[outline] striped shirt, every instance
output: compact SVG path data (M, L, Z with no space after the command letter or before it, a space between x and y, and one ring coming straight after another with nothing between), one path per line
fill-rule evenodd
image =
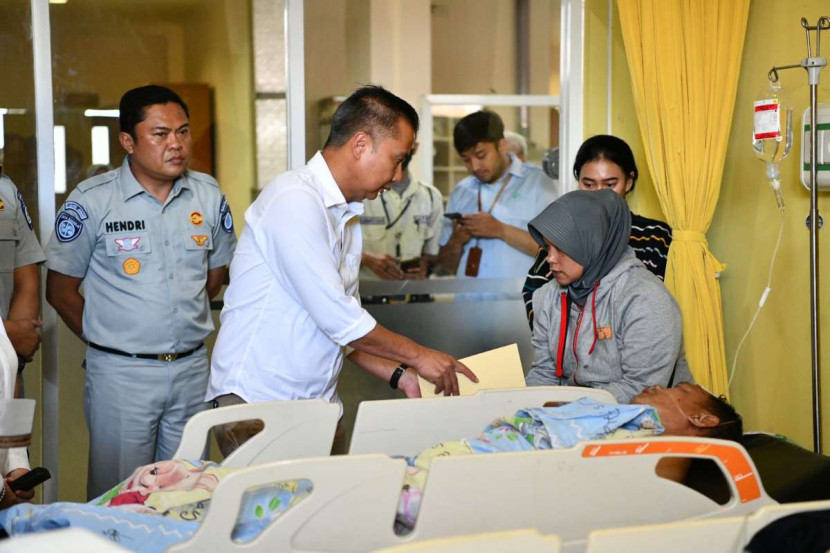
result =
M632 213L632 223L629 244L638 259L644 264L646 268L663 281L665 273L668 253L672 238L671 229L666 223ZM542 248L538 252L528 273L522 292L529 323L532 331L533 325L533 312L532 297L534 292L550 280L550 267L546 259L547 251Z

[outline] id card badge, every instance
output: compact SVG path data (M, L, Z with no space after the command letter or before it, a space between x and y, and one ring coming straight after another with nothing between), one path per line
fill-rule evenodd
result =
M469 249L465 271L465 276L470 277L477 277L478 275L482 253L482 249L478 246L474 246Z

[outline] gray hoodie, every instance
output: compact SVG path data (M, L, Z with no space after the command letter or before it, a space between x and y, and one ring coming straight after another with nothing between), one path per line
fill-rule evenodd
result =
M657 384L664 386L694 381L688 367L683 348L681 315L677 303L660 280L645 268L629 247L611 271L603 277L594 294L588 296L583 310L572 303L563 355L562 377L557 377L556 362L559 351L563 293L568 289L559 286L554 279L533 293L535 320L532 341L535 351L535 358L526 379L528 385L574 385L606 389L621 403L627 403L644 389Z

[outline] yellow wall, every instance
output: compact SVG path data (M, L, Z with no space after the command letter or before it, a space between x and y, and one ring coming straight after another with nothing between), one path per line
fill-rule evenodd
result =
M244 222L243 214L251 202L253 190L256 186L256 175L252 43L251 17L249 3L235 0L203 0L199 10L188 11L188 23L185 27L185 81L208 83L214 91L214 111L216 176L227 198L234 216L237 234L241 231Z
M819 0L803 0L784 3L773 0L753 0L750 11L735 110L724 172L720 201L708 237L711 250L728 267L721 277L727 358L730 368L737 344L745 332L766 283L769 261L779 225L775 202L764 178L764 167L751 150L752 102L761 87L766 85L765 76L770 66L797 63L805 54L804 34L798 21L804 16L812 23L830 11L826 2ZM787 208L785 232L773 278L773 291L741 353L739 367L731 390L733 402L744 416L747 429L783 433L809 448L812 443L809 300L809 235L803 223L809 208L809 194L800 183L796 162L802 138L796 135L792 153L782 164L782 181ZM641 178L631 201L632 209L650 217L662 217L644 159L617 13L613 20L612 88L613 92L612 132L629 141L640 164ZM605 131L605 115L607 0L588 0L586 8L586 72L585 107L586 135ZM790 91L795 109L794 119L798 121L810 98L804 71L792 70L782 73L783 84ZM824 71L819 100L830 101L830 72ZM830 328L830 313L826 308L822 314L822 328ZM830 257L824 255L821 267L826 276L830 270ZM830 432L827 415L823 424L825 436ZM827 411L830 401L826 392L822 406ZM825 195L820 196L820 208L828 205ZM827 363L827 339L821 352ZM825 298L829 292L827 282L822 287ZM825 369L822 374L826 383L830 373Z

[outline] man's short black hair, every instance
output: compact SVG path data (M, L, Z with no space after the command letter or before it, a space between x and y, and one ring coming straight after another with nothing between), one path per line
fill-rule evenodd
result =
M504 138L504 125L502 120L498 114L490 111L483 110L468 115L461 119L455 126L453 134L454 144L455 148L460 155L481 142L486 142L496 144Z
M709 399L703 407L711 414L719 418L719 423L716 427L708 428L706 435L707 437L734 441L738 442L743 435L743 423L742 418L723 395L718 396L710 395Z
M165 87L154 85L148 85L129 90L121 97L119 108L120 131L130 134L136 140L135 126L146 118L146 107L159 104L175 103L181 106L189 119L189 112L186 104L175 92Z
M372 139L376 148L379 137L383 138L398 135L397 123L403 117L417 134L419 126L419 118L417 112L409 103L380 86L368 85L360 88L354 92L337 108L332 119L330 134L323 148L336 148L346 144L358 131L366 132Z

